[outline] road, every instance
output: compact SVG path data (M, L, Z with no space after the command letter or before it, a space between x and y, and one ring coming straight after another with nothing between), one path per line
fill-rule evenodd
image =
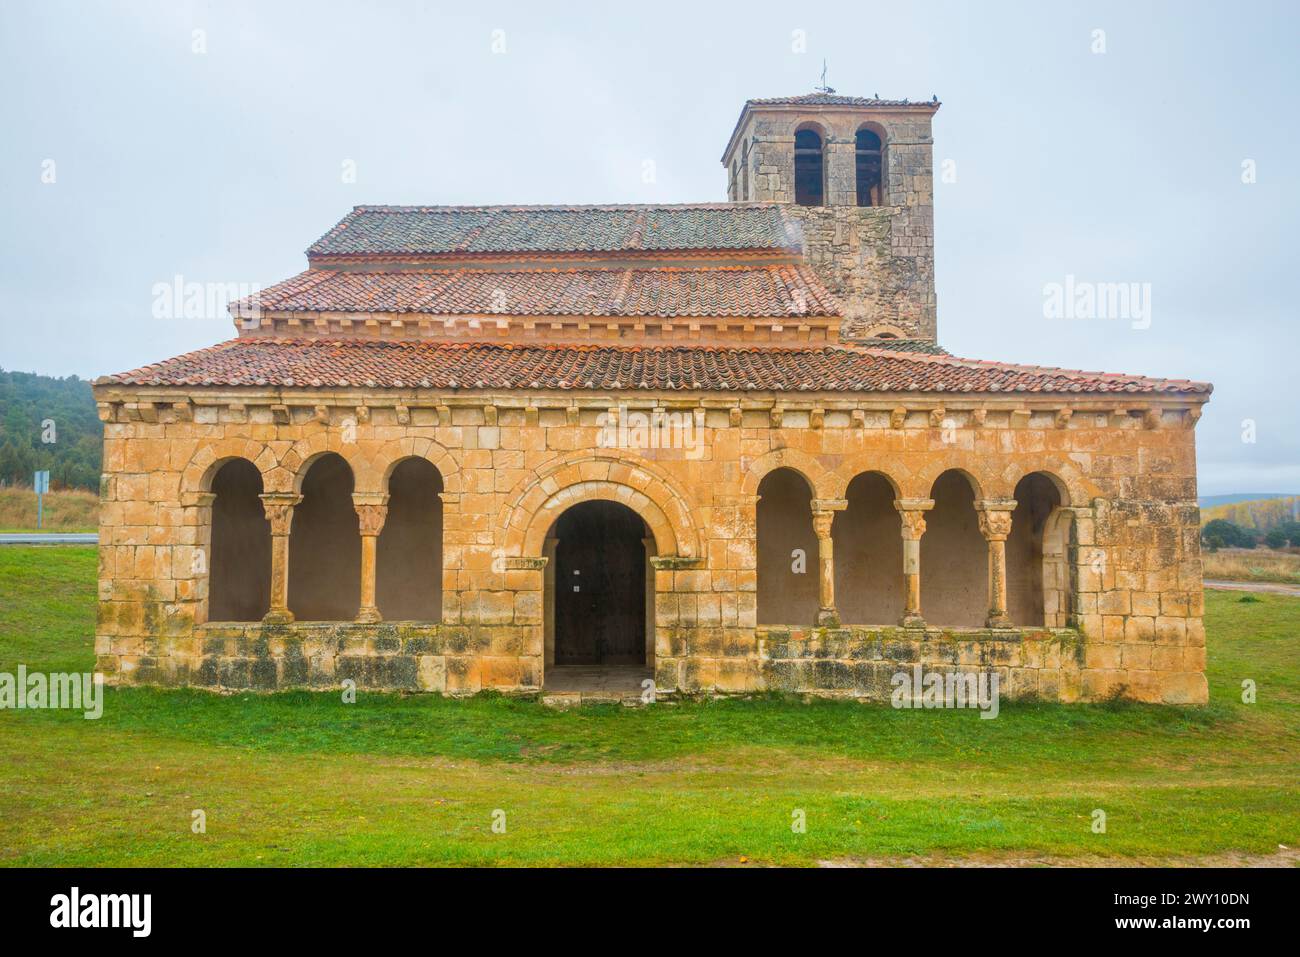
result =
M0 545L9 544L29 545L34 544L96 544L99 536L95 533L51 533L25 532L23 533L0 533Z
M1246 581L1204 580L1204 587L1212 589L1231 590L1282 594L1292 596L1300 596L1300 586L1283 583Z

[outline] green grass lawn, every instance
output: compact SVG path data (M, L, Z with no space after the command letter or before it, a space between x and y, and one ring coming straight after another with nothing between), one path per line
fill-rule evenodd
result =
M1300 598L1209 593L1211 705L1201 708L1004 703L998 720L980 720L977 712L899 711L884 705L763 699L550 711L534 701L482 696L468 700L363 693L349 706L334 692L220 696L196 691L109 689L101 721L57 711L0 711L0 863L27 865L263 865L812 863L822 860L930 858L1143 862L1275 854L1279 845L1300 845ZM93 665L94 549L0 547L0 669L88 670ZM1240 702L1244 678L1257 682L1258 704ZM1107 812L1106 834L1091 832L1093 809ZM190 831L195 808L206 812L206 834ZM796 810L807 818L805 834L790 827ZM505 812L505 834L491 828L496 810Z

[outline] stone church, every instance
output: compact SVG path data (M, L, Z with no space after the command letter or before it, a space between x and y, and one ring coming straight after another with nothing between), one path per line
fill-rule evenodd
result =
M886 700L898 671L995 672L1008 697L1201 703L1207 699L1194 436L1209 384L957 358L937 344L931 122L940 104L819 94L747 101L723 151L728 202L670 205L356 207L307 250L307 270L230 306L236 336L214 346L95 382L105 433L96 652L109 681L243 689L360 687L465 694L487 689L562 696L587 687L708 695L769 690Z

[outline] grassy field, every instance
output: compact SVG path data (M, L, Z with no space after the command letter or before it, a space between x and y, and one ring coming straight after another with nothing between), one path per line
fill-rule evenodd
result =
M1004 705L998 720L980 720L975 712L897 711L883 705L767 699L556 712L528 700L363 694L350 706L333 693L219 696L195 691L109 690L101 721L55 711L0 711L0 861L9 865L752 864L908 859L1124 863L1215 860L1238 854L1269 856L1300 842L1300 598L1213 593L1209 598L1211 704L1207 707ZM0 548L0 669L90 669L95 559L92 549ZM1244 678L1257 682L1258 704L1240 702ZM1091 832L1094 808L1107 813L1106 834ZM190 830L195 809L206 813L206 834ZM493 812L504 811L505 833L493 832ZM807 832L790 827L802 810Z
M52 491L44 496L41 531L60 532L97 532L99 499L94 493L78 489ZM0 487L0 532L35 531L37 518L36 496L30 487Z
M1203 551L1203 573L1205 578L1240 581L1275 582L1294 584L1300 584L1300 554L1284 551L1275 551L1260 547L1255 549L1221 549L1217 552Z

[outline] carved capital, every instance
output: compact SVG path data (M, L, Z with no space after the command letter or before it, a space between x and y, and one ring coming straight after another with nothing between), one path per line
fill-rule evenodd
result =
M980 500L976 505L980 530L985 539L991 541L1005 541L1010 533L1012 522L1012 513L1017 504L1013 499Z
M934 507L934 499L895 499L894 504L900 515L902 527L902 535L905 540L919 540L926 530L925 512Z
M831 530L835 513L832 511L814 511L812 515L814 531L818 539L829 539L831 536Z
M262 501L265 515L271 526L271 532L273 536L287 536L290 530L294 507L303 500L301 494L291 493L263 493L259 496Z
M387 508L388 496L380 494L353 493L354 509L359 517L359 528L361 536L377 536L383 528L387 515Z

